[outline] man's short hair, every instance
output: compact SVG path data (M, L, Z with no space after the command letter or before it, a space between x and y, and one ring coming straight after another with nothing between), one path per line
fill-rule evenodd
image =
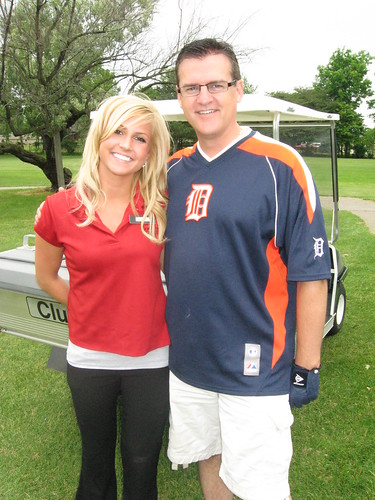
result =
M196 40L185 45L181 50L177 58L175 67L176 81L177 85L179 85L179 77L178 73L181 62L186 59L193 58L202 59L209 55L223 54L228 58L231 64L231 75L234 80L241 80L241 74L237 58L231 45L226 42L211 38L206 38L204 39Z

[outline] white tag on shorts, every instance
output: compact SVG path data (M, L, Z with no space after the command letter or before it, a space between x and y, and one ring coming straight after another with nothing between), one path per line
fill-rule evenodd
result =
M243 372L245 376L259 376L260 368L261 346L258 344L245 344L244 367L244 372Z

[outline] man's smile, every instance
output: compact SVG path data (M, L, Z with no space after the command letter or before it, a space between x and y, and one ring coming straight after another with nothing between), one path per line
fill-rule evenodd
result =
M216 111L217 110L210 109L208 110L204 110L196 112L201 115L205 115L215 113Z

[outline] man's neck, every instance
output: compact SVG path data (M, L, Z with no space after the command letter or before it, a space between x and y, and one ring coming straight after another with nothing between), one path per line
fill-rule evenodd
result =
M209 158L213 158L217 156L221 152L229 148L233 144L237 142L240 138L246 136L250 131L250 127L242 127L238 126L236 133L231 135L231 139L228 139L218 142L217 138L212 140L208 140L204 137L202 141L198 136L198 145L200 150L203 154Z

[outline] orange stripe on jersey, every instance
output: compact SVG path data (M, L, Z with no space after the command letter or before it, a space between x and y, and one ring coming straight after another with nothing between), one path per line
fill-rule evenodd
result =
M194 153L196 149L196 144L194 144L193 147L189 147L179 150L169 157L168 162L174 159L179 159L185 156L186 157L187 157Z
M237 148L247 152L262 156L279 160L291 168L294 176L297 182L301 188L306 202L308 220L311 224L314 214L315 206L313 207L309 196L308 181L304 169L296 153L281 143L273 140L267 141L261 140L254 135Z
M273 321L274 327L274 337L272 363L272 369L274 367L284 351L285 347L285 341L286 333L285 322L286 312L288 305L287 276L287 269L280 256L278 248L275 247L274 237L268 244L266 254L269 265L269 275L264 297L266 307Z

